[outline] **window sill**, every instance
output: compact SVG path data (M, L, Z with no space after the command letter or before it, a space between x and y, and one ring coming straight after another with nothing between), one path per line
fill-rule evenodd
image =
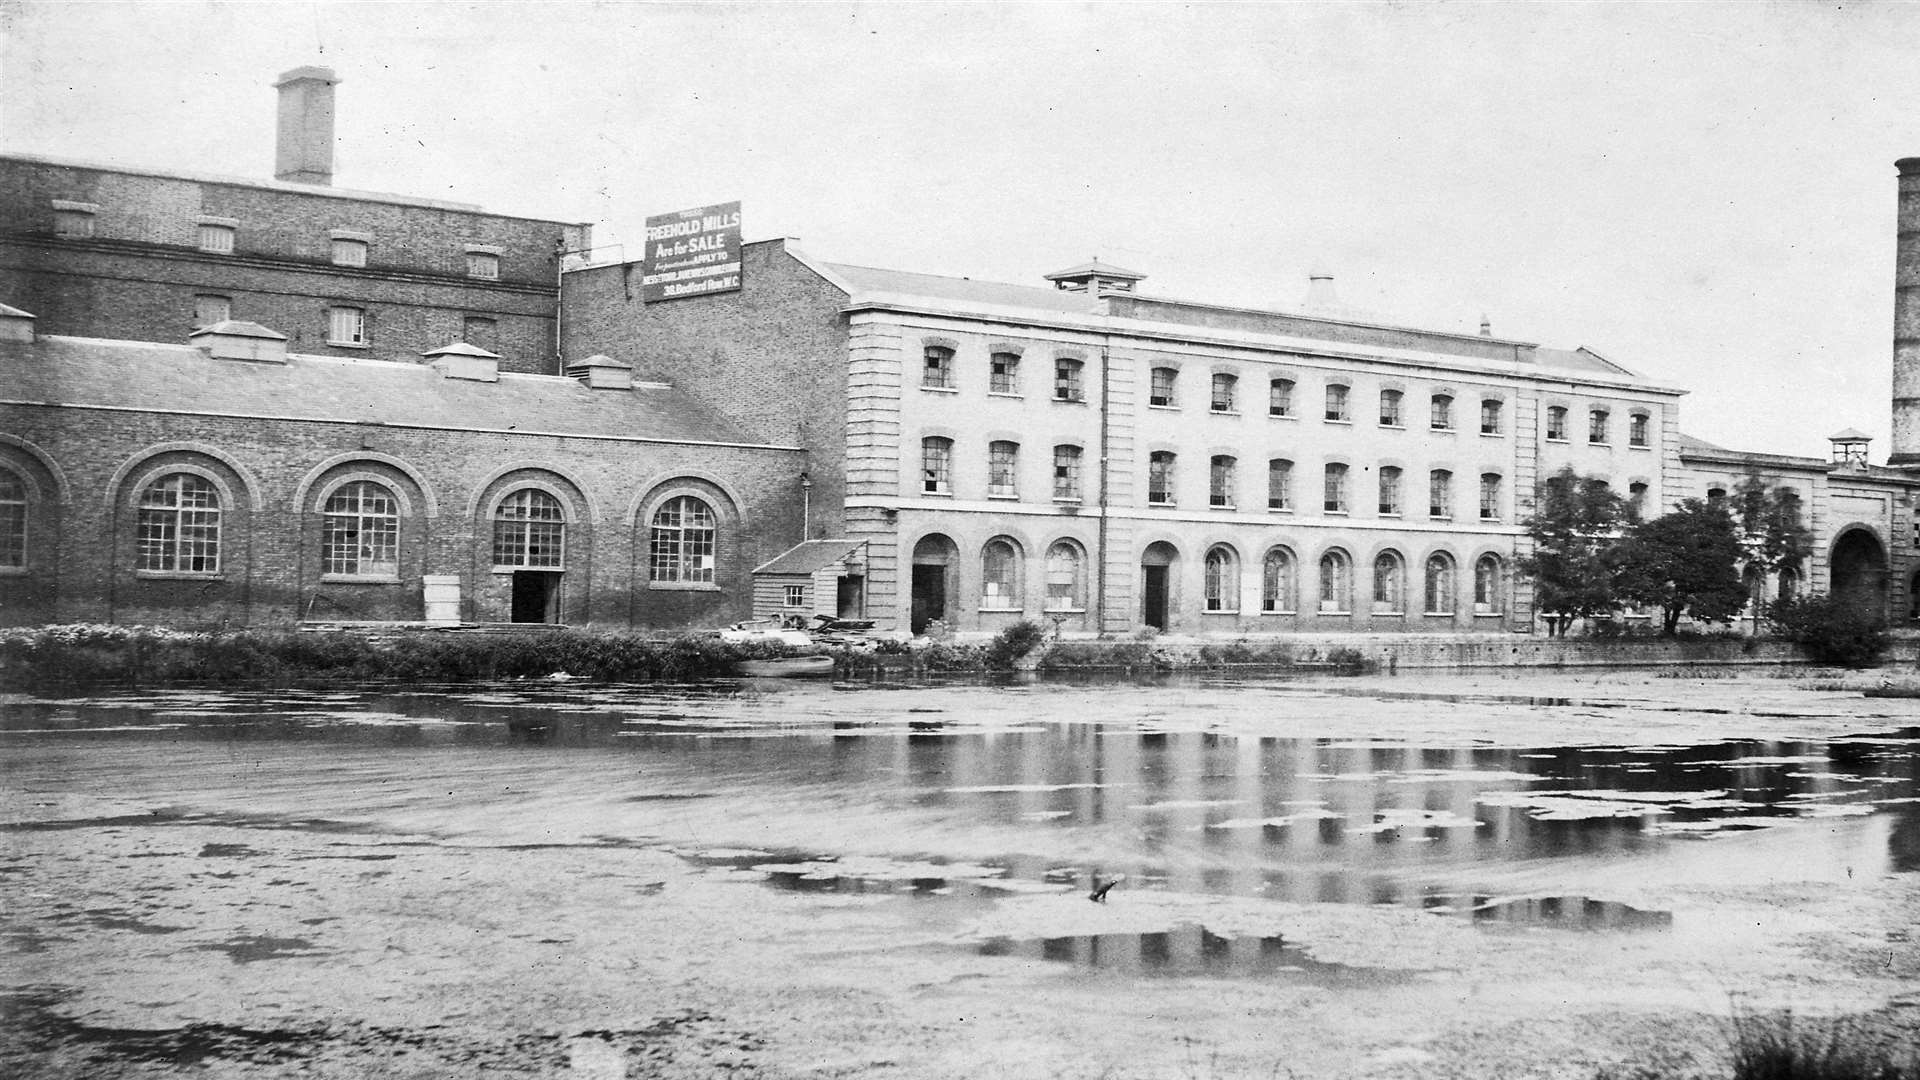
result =
M1051 500L1055 505L1070 506L1081 506L1084 500L1078 496L1059 496L1055 495Z
M918 495L930 497L951 498L954 494L949 490L923 490Z
M1427 611L1422 613L1424 618L1443 619L1451 619L1455 617L1456 612L1442 611Z
M1176 508L1177 504L1172 501L1157 501L1149 500L1147 504L1147 508L1158 508L1169 509Z
M1449 523L1454 520L1450 514L1430 514L1428 520L1434 522L1445 522Z
M1338 516L1342 517L1349 516L1349 511L1342 509L1324 509L1323 514L1327 516Z
M1653 447L1649 444L1629 444L1628 448L1631 450L1635 450L1650 451Z
M1268 512L1273 513L1291 514L1295 512L1292 507L1288 506L1268 506Z
M1208 411L1210 415L1238 418L1242 415L1238 410L1222 409L1212 409Z
M1202 612L1203 616L1238 616L1240 613L1238 609L1207 609Z
M1043 609L1043 615L1085 615L1088 609L1084 607L1050 607Z
M135 578L147 580L198 580L202 581L221 580L225 577L222 571L139 570L135 570Z
M1406 612L1402 610L1384 610L1376 609L1371 612L1372 617L1380 617L1405 618Z
M1233 511L1237 510L1237 506L1230 503L1209 503L1209 509L1216 510Z
M1497 431L1491 432L1483 431L1479 434L1485 438L1504 438L1506 433Z
M1298 416L1290 412L1284 413L1277 413L1269 412L1268 419L1291 420L1297 420Z
M1472 617L1477 618L1495 619L1503 617L1504 612L1494 611L1475 611ZM1644 616L1628 616L1629 619L1640 618L1648 618Z
M1543 440L1548 443L1565 445L1570 443L1569 438L1548 436Z
M1274 610L1264 610L1259 613L1263 616L1296 616L1298 613L1297 609L1276 609Z
M646 587L651 591L720 592L721 588L717 583L697 582L649 581Z
M1320 609L1315 612L1316 615L1323 617L1348 617L1352 615L1351 611L1345 610L1334 610Z
M1610 449L1612 444L1610 442L1600 441L1594 441L1590 440L1588 444L1591 447L1602 448L1606 448Z
M398 584L401 580L397 573L393 574L335 574L323 573L320 579L322 583Z
M1330 417L1324 419L1324 423L1345 426L1352 426L1352 419L1342 418L1334 418Z
M1501 524L1502 518L1483 516L1478 519L1480 524L1494 525Z
M989 492L987 496L988 500L1009 501L1018 501L1019 497L1017 493L1009 492L1001 493Z
M924 392L943 394L956 394L960 392L957 387L940 386L923 384L918 388Z
M1378 512L1379 518L1392 519L1399 519L1403 516L1399 511L1383 509Z
M330 347L336 348L359 349L371 349L370 343L362 342L352 342L328 340L325 344Z
M1174 404L1164 404L1154 403L1150 401L1147 406L1150 411L1160 411L1177 412L1181 411L1179 406Z
M997 613L1002 614L1006 614L1010 613L1015 614L1021 613L1024 609L1019 606L992 606L982 605L976 610L980 613L985 614Z
M1390 423L1383 421L1377 425L1380 429L1402 431L1406 430L1404 425L1399 423Z
M1064 398L1056 396L1052 399L1055 403L1062 404L1085 405L1087 400L1083 397Z
M494 565L490 572L496 575L508 575L519 572L531 572L564 573L566 569L564 566L530 566Z
M989 390L988 396L993 397L1020 400L1024 400L1024 395L1016 391L1003 391Z
M1439 434L1453 434L1457 433L1457 429L1450 427L1430 427L1428 432Z

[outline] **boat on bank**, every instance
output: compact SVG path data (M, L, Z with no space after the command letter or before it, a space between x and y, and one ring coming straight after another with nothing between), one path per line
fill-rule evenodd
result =
M819 655L800 656L738 661L736 666L741 675L749 677L832 677L834 670L834 660L831 656Z

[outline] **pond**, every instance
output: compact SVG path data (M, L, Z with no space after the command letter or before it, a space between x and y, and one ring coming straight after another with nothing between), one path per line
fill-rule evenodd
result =
M1769 918L1723 896L1815 882L1906 880L1920 872L1920 708L1780 679L1705 680L1492 674L987 686L860 684L757 680L651 688L534 681L476 687L282 691L168 691L8 701L0 711L7 802L0 883L29 882L44 893L79 886L42 877L87 844L161 844L118 856L176 857L245 877L292 853L279 838L302 833L325 855L377 872L429 854L536 853L583 877L619 877L641 855L681 867L637 886L672 893L681 874L770 919L759 955L806 948L816 964L883 951L899 962L1147 987L1197 979L1334 993L1391 990L1506 950L1628 948L1726 962ZM0 925L21 957L185 931L177 910L97 897L17 907ZM296 926L243 928L193 945L229 965L325 964L342 951ZM488 894L529 918L569 899ZM42 995L72 983L45 969L19 982ZM239 904L269 903L257 880ZM1381 956L1381 934L1393 934L1400 956ZM786 928L780 917L809 914L817 923ZM229 879L175 882L191 893Z

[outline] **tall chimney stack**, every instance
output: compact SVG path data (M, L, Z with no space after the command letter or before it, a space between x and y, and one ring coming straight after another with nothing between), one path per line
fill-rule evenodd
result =
M1895 162L1899 171L1895 279L1893 353L1892 446L1889 465L1920 465L1920 157L1908 157Z
M286 71L274 85L279 91L275 178L282 181L330 186L333 173L334 136L334 87L340 81L330 68L307 66Z

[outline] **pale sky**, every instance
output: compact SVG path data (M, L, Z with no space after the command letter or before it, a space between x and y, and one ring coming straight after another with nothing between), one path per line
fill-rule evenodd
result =
M1249 306L1293 307L1316 267L1333 273L1342 300L1395 323L1473 332L1484 312L1499 336L1595 351L1682 389L1684 430L1734 448L1826 456L1826 436L1849 425L1873 434L1876 461L1888 452L1896 158L1920 155L1920 3L1173 4L1169 3L780 4L203 2L90 3L0 0L0 150L270 178L277 74L316 63L339 74L336 186L474 201L491 210L594 223L601 244L636 246L646 215L740 199L748 240L787 235L824 259L1029 284L1094 255L1148 275L1143 292Z

